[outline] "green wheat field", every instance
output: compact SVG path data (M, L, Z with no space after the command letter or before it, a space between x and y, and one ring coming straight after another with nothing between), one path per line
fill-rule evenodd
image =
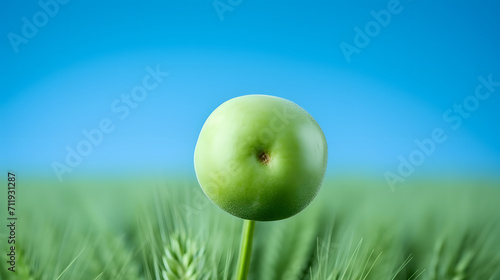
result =
M384 184L377 185L370 181L327 179L317 197L304 211L293 217L282 221L257 223L255 233L249 279L257 280L276 279L347 279L390 279L477 279L481 280L500 279L500 183L486 180L413 180L411 185L402 185L393 192ZM119 181L91 179L52 184L36 180L20 180L16 194L16 273L7 270L7 229L4 225L0 231L2 256L0 279L103 279L234 279L241 231L243 222L217 208L205 197L194 178L183 180L126 180ZM2 194L1 209L6 208L6 200ZM1 218L7 222L6 212Z

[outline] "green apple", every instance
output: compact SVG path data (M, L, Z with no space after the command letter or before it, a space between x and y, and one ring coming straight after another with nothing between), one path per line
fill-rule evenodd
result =
M288 100L278 97L263 95L247 95L228 100L213 111L203 126L196 145L194 156L194 162L197 179L207 197L215 204L227 212L243 219L259 221L268 221L284 219L296 214L305 208L314 198L318 192L323 180L327 164L327 145L325 137L318 123L303 108Z

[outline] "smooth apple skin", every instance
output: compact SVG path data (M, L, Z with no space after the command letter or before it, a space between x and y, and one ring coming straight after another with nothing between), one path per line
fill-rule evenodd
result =
M318 123L303 109L291 101L278 97L263 95L247 95L228 100L213 111L202 128L195 148L194 161L197 179L204 192L213 203L231 214L244 219L260 221L268 221L284 219L294 215L301 211L314 199L320 188L325 174L327 163L327 145L325 137Z

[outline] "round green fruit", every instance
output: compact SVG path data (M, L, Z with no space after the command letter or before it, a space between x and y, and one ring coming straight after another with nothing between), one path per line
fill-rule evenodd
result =
M327 145L325 137L320 127L310 114L293 102L282 98L264 95L246 95L228 100L213 111L206 121L200 133L195 149L194 162L197 179L207 197L216 205L233 215L247 220L268 221L284 219L296 214L305 208L316 196L323 180L327 164Z

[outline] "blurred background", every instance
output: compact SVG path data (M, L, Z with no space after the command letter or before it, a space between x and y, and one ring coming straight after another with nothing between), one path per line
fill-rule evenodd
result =
M364 176L380 183L405 184L420 177L500 179L500 174L500 36L500 5L495 1L440 1L420 0L272 2L259 0L171 1L114 1L42 0L38 1L3 1L0 10L1 25L0 122L1 133L0 162L2 171L12 170L23 176L41 177L58 182L95 175L108 177L194 175L192 157L198 134L206 118L218 105L233 97L249 94L269 94L292 100L308 111L322 127L329 145L328 177ZM440 143L429 141L438 130Z

